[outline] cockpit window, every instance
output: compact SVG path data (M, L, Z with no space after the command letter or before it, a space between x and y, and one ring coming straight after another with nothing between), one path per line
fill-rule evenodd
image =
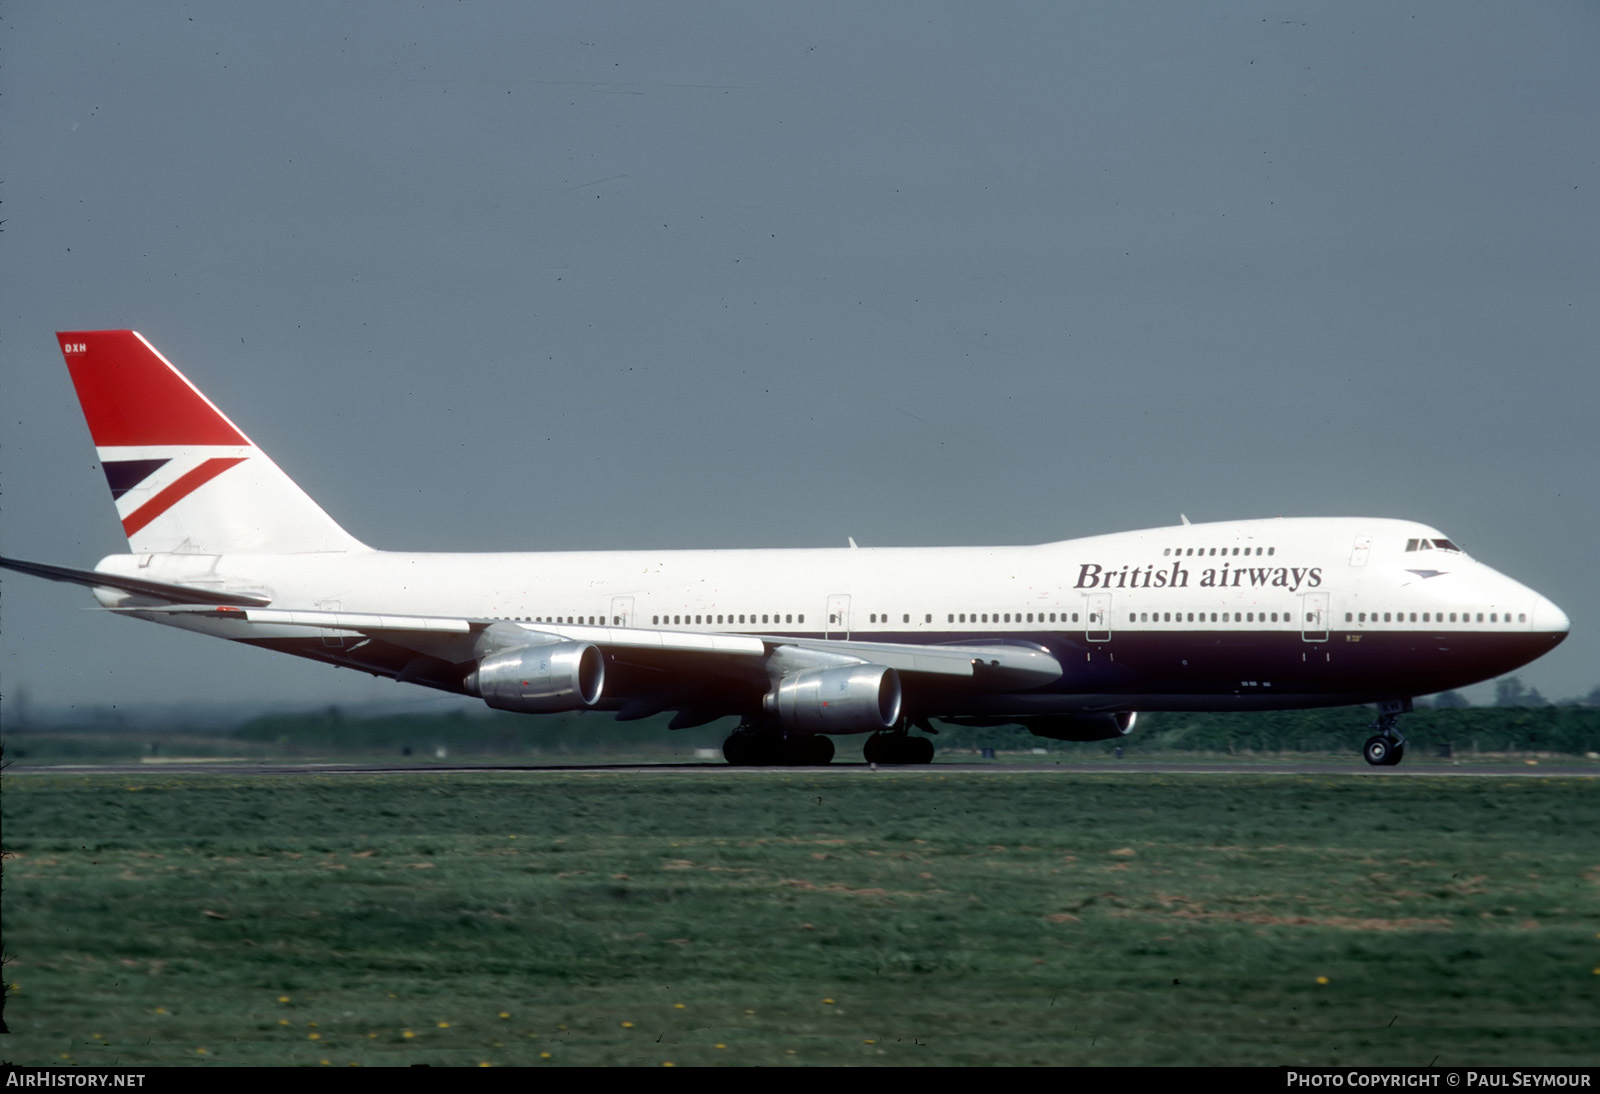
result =
M1410 552L1436 549L1460 553L1460 548L1447 539L1407 539L1405 550Z

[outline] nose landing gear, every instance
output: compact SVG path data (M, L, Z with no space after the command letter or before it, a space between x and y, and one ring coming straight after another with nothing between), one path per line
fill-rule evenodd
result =
M1370 766L1394 766L1399 764L1404 756L1405 740L1396 727L1399 715L1412 709L1411 699L1385 701L1379 705L1379 718L1371 725L1380 731L1366 740L1362 749L1363 757Z

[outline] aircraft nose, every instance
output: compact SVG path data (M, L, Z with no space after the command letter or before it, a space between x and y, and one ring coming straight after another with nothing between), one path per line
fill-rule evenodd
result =
M1564 640L1570 628L1570 620L1566 613L1546 597L1539 595L1535 600L1531 621L1534 631L1560 636L1557 641Z

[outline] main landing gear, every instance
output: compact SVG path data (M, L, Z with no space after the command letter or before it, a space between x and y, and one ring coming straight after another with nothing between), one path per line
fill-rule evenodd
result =
M925 764L932 761L935 750L933 741L925 737L914 737L905 732L886 731L872 734L867 740L863 748L863 758L870 764L900 765Z
M831 763L836 749L831 738L820 735L785 735L775 732L750 730L742 727L725 739L722 752L728 764L736 766L819 766Z
M742 726L725 739L722 752L728 764L735 766L821 766L831 762L836 754L832 738L819 734L786 735L773 729ZM863 757L870 764L899 765L926 764L934 758L934 742L927 737L913 736L903 730L890 730L871 734L863 746Z
M1396 727L1399 715L1412 709L1412 702L1408 699L1382 702L1379 707L1379 718L1371 725L1380 731L1366 740L1361 753L1368 764L1375 766L1394 766L1399 764L1404 756L1405 740Z

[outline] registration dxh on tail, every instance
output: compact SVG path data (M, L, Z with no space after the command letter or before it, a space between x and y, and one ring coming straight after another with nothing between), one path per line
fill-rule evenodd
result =
M1362 752L1372 765L1398 764L1405 746L1395 722L1414 696L1465 686L1518 668L1550 650L1568 634L1568 617L1547 598L1465 554L1441 531L1409 520L1354 518L1274 519L1183 525L1021 547L490 553L413 553L372 549L349 535L138 332L63 332L58 337L129 545L89 570L0 558L6 568L88 587L101 605L127 616L474 697L497 709L536 714L598 709L625 721L670 713L672 729L738 717L723 751L731 764L828 763L838 736L865 735L864 756L875 763L927 763L936 721L972 726L1021 725L1042 738L1110 740L1133 730L1137 711L1243 711L1379 703L1380 717Z

